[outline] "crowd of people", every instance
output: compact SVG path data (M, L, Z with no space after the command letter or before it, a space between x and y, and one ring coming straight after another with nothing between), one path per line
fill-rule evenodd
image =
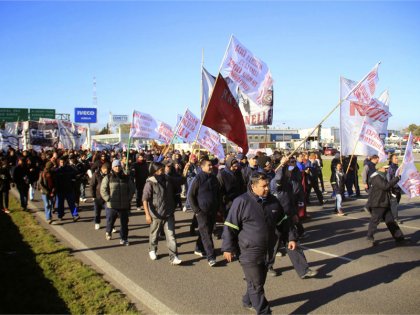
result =
M80 219L79 205L87 201L88 188L93 199L94 217L93 227L97 230L101 229L102 210L106 211L105 238L109 241L116 232L114 225L118 217L120 221L120 245L129 246L129 218L133 198L136 211L144 211L145 221L149 226L149 256L151 260L158 260L158 239L164 235L171 265L178 265L182 263L177 250L176 224L175 213L176 209L193 212L190 231L192 235L198 230L194 254L206 258L210 267L216 265L216 254L213 238L222 238L222 250L224 258L229 262L238 257L243 269L247 283L247 291L242 300L244 307L255 309L258 314L270 313L270 306L264 295L264 285L267 274L274 276L278 275L273 267L276 256L282 247L288 255L298 275L303 279L316 276L316 270L311 270L298 241L307 236L303 223L311 217L306 208L311 205L311 191L313 190L320 205L324 205L325 187L322 173L323 163L320 152L300 152L290 156L276 151L271 157L262 152L247 155L230 153L222 161L204 152L169 151L162 153L159 149L122 151L56 150L37 152L31 150L17 151L10 148L0 156L0 207L4 213L9 213L9 190L15 185L20 197L20 204L23 211L28 211L28 200L34 200L36 190L40 191L44 205L46 221L50 224L59 224L66 217L65 200L74 223ZM368 244L375 245L374 235L379 221L383 219L396 242L405 241L399 226L397 207L401 197L401 191L397 184L400 178L396 171L398 167L398 155L390 156L389 164L377 167L379 159L376 155L366 158L362 172L362 181L369 196L365 210L371 213L367 236ZM331 184L335 201L335 213L339 216L345 216L343 200L361 196L358 177L357 157L341 157L338 153L331 162Z

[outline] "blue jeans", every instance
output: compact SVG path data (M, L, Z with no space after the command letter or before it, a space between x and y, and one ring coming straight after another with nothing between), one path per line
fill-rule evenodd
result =
M64 216L64 201L66 200L71 212L72 216L74 217L78 216L78 211L77 207L75 203L75 195L72 191L67 193L58 193L57 195L58 211L58 217L61 218Z
M342 209L342 194L338 193L336 193L336 210L338 210Z
M41 195L44 205L46 220L51 220L52 218L53 200L53 198L47 195L43 194Z

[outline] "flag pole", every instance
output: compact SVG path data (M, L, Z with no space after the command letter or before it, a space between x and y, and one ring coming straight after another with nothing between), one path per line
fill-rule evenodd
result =
M345 100L356 90L367 77L370 73L370 70L358 83L346 96L345 98L341 99L340 100L334 107L321 121L307 136L287 157L288 158L297 152L297 150L301 147L303 143L306 143L307 139L321 126L332 114L342 103ZM280 164L275 170L276 171L280 168ZM380 61L375 67L381 63Z
M126 159L127 160L126 167L126 172L128 175L128 169L129 165L128 167L129 155L129 151L130 149L132 136L131 135L131 131L134 119L134 110L133 110L131 126L129 135L129 139L128 143Z
M341 107L340 110L340 164L343 165L342 150L342 134L341 117ZM339 85L339 101L341 101L341 86L342 76L340 76Z
M170 146L172 145L173 141L175 138L179 130L179 129L182 119L181 119L178 123L175 129L175 131L173 135L171 140L167 146L164 151L167 151ZM185 112L188 110L188 107L187 107ZM185 115L185 113L184 114L182 117L183 118Z

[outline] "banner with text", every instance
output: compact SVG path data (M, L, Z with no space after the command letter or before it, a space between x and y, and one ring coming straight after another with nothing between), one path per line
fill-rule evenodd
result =
M221 73L229 87L234 97L239 100L239 105L245 121L247 125L272 125L273 99L273 81L270 70L267 65L250 51L233 36L232 36L227 49L221 68Z
M200 119L194 115L191 111L187 109L179 124L178 129L176 135L185 140L188 143L192 143L195 141L198 131L200 127Z
M413 148L413 136L411 132L410 132L403 161L402 165L401 165L397 171L397 174L401 175L401 179L398 184L405 193L411 198L420 196L420 174L417 169L414 163Z

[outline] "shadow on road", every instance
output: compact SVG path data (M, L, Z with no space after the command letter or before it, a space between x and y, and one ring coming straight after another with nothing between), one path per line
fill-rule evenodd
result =
M321 289L280 298L274 300L269 303L273 306L278 306L291 303L304 303L292 312L292 314L308 314L348 293L367 290L378 285L390 283L397 279L405 273L419 266L419 261L412 261L410 262L405 262L395 263L364 273L339 281L329 287Z

